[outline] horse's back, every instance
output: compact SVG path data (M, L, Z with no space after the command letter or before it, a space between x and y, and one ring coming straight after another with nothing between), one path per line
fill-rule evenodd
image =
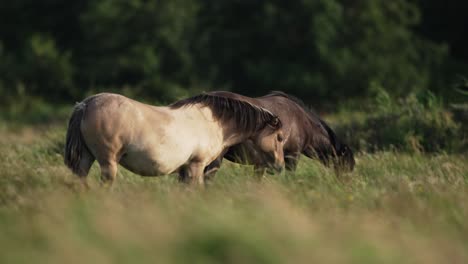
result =
M85 117L83 119L81 125L81 130L85 138L100 138L107 143L111 141L122 140L129 137L134 137L133 132L135 125L141 121L142 117L141 111L136 108L132 100L120 95L107 93L102 93L88 98L84 100L86 107Z
M137 173L146 174L156 170L141 167L142 164L148 165L153 158L155 146L157 147L159 138L164 137L164 130L170 118L164 113L164 109L157 109L120 95L107 93L103 93L85 99L86 109L85 117L82 121L81 126L81 131L88 147L99 160L111 159L119 161L122 159L123 163L127 163L130 168Z

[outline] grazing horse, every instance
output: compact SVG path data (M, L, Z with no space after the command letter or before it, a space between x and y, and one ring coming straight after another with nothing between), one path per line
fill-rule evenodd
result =
M169 106L157 107L141 103L117 94L103 93L89 97L76 105L68 124L64 160L66 165L86 183L86 177L94 161L97 160L100 166L102 181L111 185L116 176L118 164L137 174L144 176L164 175L179 172L180 180L196 184L204 184L204 168L220 155L223 150L249 139L267 157L269 164L278 169L284 167L283 144L278 138L282 138L282 124L279 118L267 110L239 98L224 97L220 94L203 94L176 102Z
M318 158L325 166L329 166L332 161L337 172L346 171L352 171L355 164L353 153L350 148L339 140L333 130L321 119L316 114L311 111L298 99L285 93L276 91L262 97L254 98L247 97L229 92L218 91L209 93L209 94L244 100L263 108L267 109L280 118L283 124L284 150L285 161L287 170L295 170L301 153L310 158ZM265 157L252 142L246 141L225 150L222 155L206 168L205 173L208 176L214 175L221 164L223 157L234 162L254 165L255 170L262 176L268 165L265 161Z

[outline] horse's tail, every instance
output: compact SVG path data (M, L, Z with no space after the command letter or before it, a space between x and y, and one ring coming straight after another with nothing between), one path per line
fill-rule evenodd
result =
M346 171L351 171L354 169L355 163L354 155L352 151L349 146L340 141L337 136L333 130L321 119L319 119L320 123L325 129L328 134L330 142L334 150L333 156L339 159L337 165L340 169L344 169Z
M81 122L84 116L86 110L86 106L85 102L81 102L76 105L70 118L67 131L65 149L64 162L75 174L80 175L80 162L84 155L90 152L89 151L84 141L83 136L81 132Z

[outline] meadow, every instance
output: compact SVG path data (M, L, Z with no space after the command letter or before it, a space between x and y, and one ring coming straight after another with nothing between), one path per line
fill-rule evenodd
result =
M86 191L63 163L62 155L66 125L66 120L44 124L28 125L3 122L0 127L0 263L176 263L454 263L468 263L468 156L462 152L444 152L402 151L395 148L369 151L362 149L356 151L356 168L352 173L336 176L332 169L326 168L316 161L303 157L295 173L286 172L280 175L269 175L260 181L255 178L251 167L225 162L215 179L203 190L189 188L179 183L174 175L151 178L143 178L119 167L118 177L111 190L99 186L99 168L95 163L89 176L90 190Z

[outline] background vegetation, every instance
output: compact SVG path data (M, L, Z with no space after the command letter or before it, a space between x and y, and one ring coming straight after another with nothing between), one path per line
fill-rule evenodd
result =
M467 50L465 4L457 1L437 1L311 0L292 1L270 0L243 1L237 0L217 1L195 0L107 0L66 2L58 0L20 0L3 2L0 7L0 99L2 104L12 104L18 95L26 94L54 102L69 102L98 91L111 90L164 102L173 100L201 90L227 89L250 95L261 95L275 89L292 93L317 106L334 106L344 99L370 97L374 85L384 87L390 95L402 96L411 91L430 90L438 96L454 96L452 87L458 75L467 75Z

